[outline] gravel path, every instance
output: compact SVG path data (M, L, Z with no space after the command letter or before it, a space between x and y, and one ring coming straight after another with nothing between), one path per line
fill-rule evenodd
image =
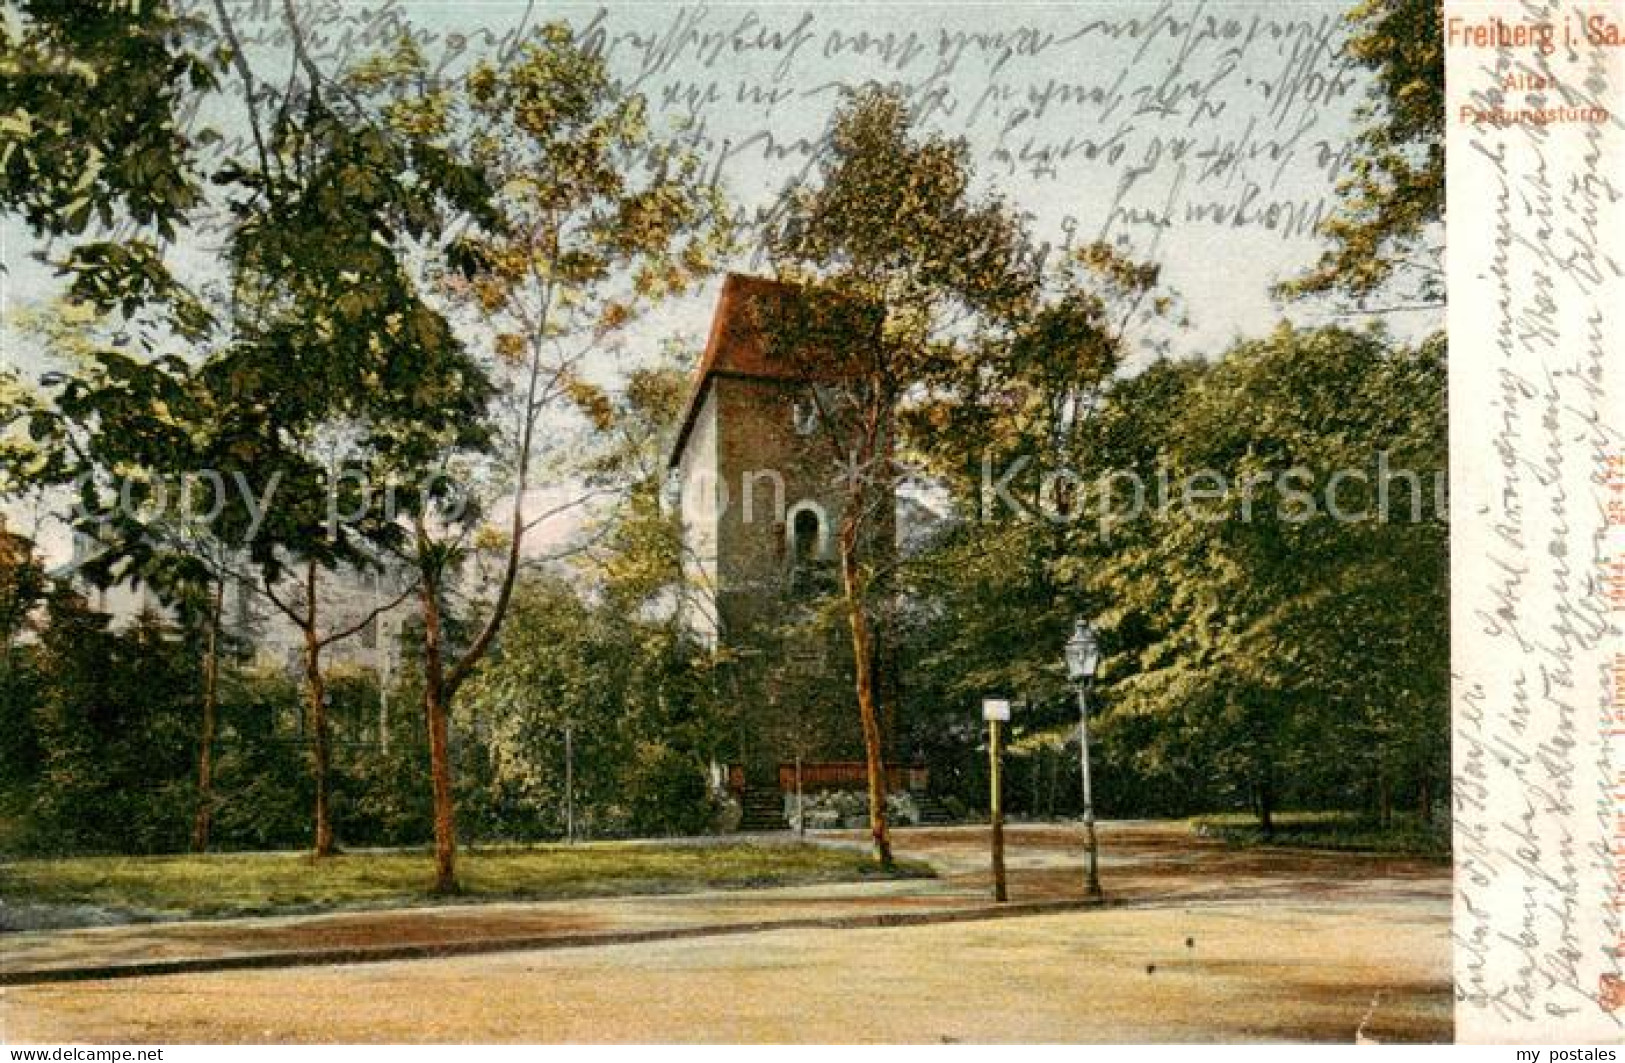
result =
M800 930L392 963L186 975L6 989L4 1036L12 1041L847 1041L1354 1040L1438 1040L1450 1037L1449 876L1445 863L1336 854L1229 850L1169 824L1110 824L1103 832L1102 877L1114 908L994 921L865 930ZM193 954L199 949L295 947L312 941L384 941L423 936L625 926L656 927L818 912L934 908L986 903L984 831L900 831L899 852L932 861L943 873L939 880L522 905L10 935L0 942L8 966L23 956ZM1009 837L1013 900L1076 896L1081 874L1076 830L1017 826Z

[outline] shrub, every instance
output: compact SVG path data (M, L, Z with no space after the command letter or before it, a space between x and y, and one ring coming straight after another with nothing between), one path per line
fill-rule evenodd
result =
M666 746L653 743L639 743L624 779L629 828L634 834L672 836L704 833L712 828L717 813L710 803L704 767L697 759Z

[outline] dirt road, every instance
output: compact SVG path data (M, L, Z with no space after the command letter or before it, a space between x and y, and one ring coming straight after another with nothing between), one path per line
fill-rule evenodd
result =
M1449 869L1440 863L1328 854L1243 852L1205 843L1166 825L1113 824L1103 835L1105 887L1121 907L998 921L884 929L795 931L398 963L177 976L7 989L4 1034L11 1041L191 1042L374 1041L1155 1041L1326 1040L1444 1040L1450 1033ZM1075 830L1019 827L1011 837L1012 893L1019 899L1075 893L1080 874ZM985 857L980 832L962 830L900 832L900 851L932 860L944 873L934 888L950 895L983 888Z

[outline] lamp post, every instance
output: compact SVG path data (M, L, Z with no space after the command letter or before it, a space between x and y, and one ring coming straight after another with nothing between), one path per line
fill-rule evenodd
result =
M1097 669L1100 655L1098 641L1090 625L1083 618L1077 618L1072 636L1066 642L1065 655L1069 676L1077 686L1080 717L1080 753L1082 772L1082 789L1087 858L1086 893L1092 898L1102 897L1098 874L1098 843L1096 833L1091 784L1087 688Z

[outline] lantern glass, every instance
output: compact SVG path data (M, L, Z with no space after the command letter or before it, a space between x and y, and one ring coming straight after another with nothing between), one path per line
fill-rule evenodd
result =
M1066 660L1070 677L1076 681L1092 678L1095 674L1098 667L1100 655L1098 641L1090 625L1081 618L1077 620L1074 632L1066 644L1065 650Z

